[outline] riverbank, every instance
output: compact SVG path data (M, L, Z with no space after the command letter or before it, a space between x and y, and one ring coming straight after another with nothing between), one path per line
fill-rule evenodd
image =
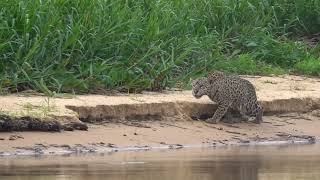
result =
M191 91L168 91L160 93L124 94L118 94L109 96L97 95L85 95L81 96L65 95L53 98L27 93L18 94L0 97L1 103L0 107L5 117L11 117L16 122L22 119L24 128L31 127L26 118L37 119L46 123L55 122L59 124L59 132L33 132L24 131L0 132L0 151L2 155L45 154L73 153L82 152L95 152L160 148L180 148L194 146L206 147L230 145L246 145L278 143L315 143L320 136L318 129L320 125L320 114L319 110L320 104L320 79L292 76L275 77L247 76L246 78L256 86L258 98L264 108L264 123L259 125L251 122L244 122L232 124L222 123L214 125L201 121L214 113L216 105L206 97L199 100L192 97ZM4 127L5 122L1 116L2 131L8 131ZM86 128L73 128L69 124L76 124Z

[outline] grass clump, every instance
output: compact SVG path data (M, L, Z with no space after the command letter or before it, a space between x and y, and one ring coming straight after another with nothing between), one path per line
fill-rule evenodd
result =
M275 75L284 74L286 71L283 69L278 67L274 67L263 62L256 62L250 55L246 54L242 54L235 58L228 60L222 60L216 63L215 68L217 70L223 71L235 74L259 75L271 75L271 74Z
M298 73L303 74L316 76L320 76L320 59L315 59L311 58L313 59L308 59L300 62L295 65L294 70Z
M319 59L319 53L307 47L304 43L296 42L296 37L316 33L320 28L320 2L316 0L267 1L249 0L164 0L159 1L143 0L121 0L117 1L105 0L84 0L80 1L68 0L49 0L45 1L33 0L28 1L14 0L2 0L0 6L0 88L11 92L32 89L51 95L64 92L78 93L99 92L103 90L113 89L125 91L148 90L159 90L166 87L175 86L178 82L184 84L188 82L190 78L218 69L241 74L279 74L293 71L298 73L307 74L315 70L306 65L301 71L302 63L309 59Z

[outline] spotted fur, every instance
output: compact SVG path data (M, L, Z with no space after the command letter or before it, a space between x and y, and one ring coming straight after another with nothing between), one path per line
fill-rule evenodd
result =
M197 79L192 83L193 91L193 96L197 98L207 95L210 99L218 104L218 107L212 118L206 121L212 123L218 123L230 108L237 110L244 116L255 116L255 122L260 124L263 120L262 119L263 113L263 109L257 100L256 92L254 86L247 80L241 78L237 76L228 76L221 72L215 72L205 77Z

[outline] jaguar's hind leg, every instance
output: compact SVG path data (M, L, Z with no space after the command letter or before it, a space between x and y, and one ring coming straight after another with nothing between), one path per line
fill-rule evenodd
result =
M247 119L237 110L236 110L229 108L226 113L224 117L223 117L221 121L225 123L241 123L239 122L243 121Z
M256 110L255 117L255 121L258 125L259 124L263 122L262 115L263 117L263 109L259 104L257 109Z

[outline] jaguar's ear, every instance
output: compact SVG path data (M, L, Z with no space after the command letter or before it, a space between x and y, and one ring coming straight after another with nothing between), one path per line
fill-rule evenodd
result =
M211 72L210 75L219 76L223 76L225 74L221 71L213 71L215 72Z
M224 73L220 71L213 71L215 72L211 72L208 76L208 78L209 78L211 82L210 83L216 79L224 76Z
M214 83L214 79L210 78L209 78L208 82L209 80L209 84L213 84Z

